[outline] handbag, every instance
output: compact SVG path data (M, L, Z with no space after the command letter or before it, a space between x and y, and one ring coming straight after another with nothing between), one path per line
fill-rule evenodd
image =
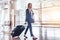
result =
M31 23L34 23L34 19L32 17Z

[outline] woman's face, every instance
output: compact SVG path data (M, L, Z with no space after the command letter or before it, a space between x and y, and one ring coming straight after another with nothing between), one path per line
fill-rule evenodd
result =
M28 6L28 8L32 8L32 5L31 2Z

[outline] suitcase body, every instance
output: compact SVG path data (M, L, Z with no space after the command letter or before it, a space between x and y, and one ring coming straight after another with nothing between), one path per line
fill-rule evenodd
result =
M12 36L13 37L18 36L22 33L25 28L23 25L19 25L15 28L14 29L11 34Z

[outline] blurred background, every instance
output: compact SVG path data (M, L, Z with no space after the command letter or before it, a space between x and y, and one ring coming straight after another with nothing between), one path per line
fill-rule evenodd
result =
M32 24L33 28L33 33L38 39L36 40L60 40L60 34L59 36L60 32L60 0L0 0L0 40L12 40L11 37L11 35L10 34L13 29L18 25L24 25L25 21L25 13L26 15L25 10L27 9L27 5L28 3L32 3L33 7L34 15L35 22L36 23ZM21 40L24 40L24 36L23 38L24 34L25 29L22 34L20 36ZM30 37L26 40L32 40L32 39L29 34L30 34L28 30L27 36ZM26 24L26 26L27 26L27 25ZM26 27L25 26L25 28L26 28Z

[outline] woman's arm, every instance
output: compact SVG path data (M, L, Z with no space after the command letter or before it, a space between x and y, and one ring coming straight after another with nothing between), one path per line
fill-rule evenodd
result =
M34 14L33 9L32 11L32 17Z
M28 19L28 9L26 9L26 18L25 20L27 23Z

